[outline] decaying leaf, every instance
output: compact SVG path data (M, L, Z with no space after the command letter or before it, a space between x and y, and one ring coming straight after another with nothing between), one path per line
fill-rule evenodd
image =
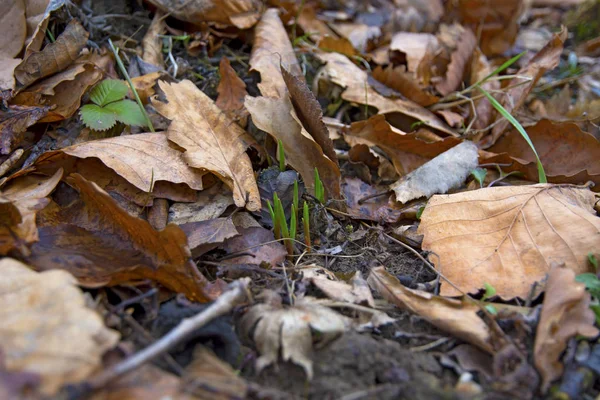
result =
M537 329L534 347L534 355L535 365L542 377L542 391L546 392L552 382L561 376L564 368L560 361L562 353L566 349L568 340L578 335L590 338L597 336L600 331L594 326L595 320L594 312L589 308L591 300L590 294L586 292L584 283L575 282L575 271L553 262L550 269L543 305Z
M567 30L563 28L560 32L553 35L553 37L543 49L538 53L522 68L517 72L516 77L509 82L510 89L506 91L500 102L507 111L512 114L520 108L525 102L527 97L537 82L546 72L555 68L558 64L563 50L563 46L567 36ZM494 125L491 136L485 137L483 143L485 147L494 144L501 135L505 132L509 123L506 119L499 121L504 118L498 113L496 119L498 123ZM522 81L523 77L530 78L528 83L519 85Z
M436 89L444 96L458 89L463 80L463 77L465 73L465 68L471 60L471 57L476 46L476 38L471 30L460 27L462 29L462 33L454 51L451 56L451 60L446 72L445 78L435 85Z
M23 135L27 128L43 118L49 112L49 107L25 106L14 105L9 107L7 111L0 111L0 154L10 154L13 148L19 145Z
M169 144L165 133L144 133L141 134L122 136L86 142L65 148L60 151L71 156L83 159L91 157L99 158L103 163L142 191L148 192L156 182L163 181L175 183L186 183L191 189L202 190L202 178L205 174L199 170L192 168L184 162L182 153Z
M25 5L23 1L7 1L0 4L0 58L5 58L9 59L17 56L20 52L25 42L27 31L25 13Z
M89 35L82 26L76 19L72 19L63 32L54 42L46 46L42 51L29 54L15 69L14 73L18 88L22 88L28 86L37 80L61 71L70 65L79 56L81 51L86 45Z
M342 183L342 191L346 200L347 207L346 212L354 218L374 221L382 223L396 223L402 214L400 210L393 209L389 204L389 196L380 196L364 201L360 205L358 201L368 196L372 196L380 193L384 193L389 189L386 187L374 187L357 178L345 178Z
M357 270L351 280L351 284L338 280L333 273L322 267L313 264L308 266L302 267L301 271L303 280L310 282L322 291L328 297L334 300L354 304L363 305L374 308L375 304L370 290L367 283Z
M407 71L411 73L416 73L419 66L428 53L435 53L439 49L440 44L436 36L430 33L397 32L393 35L390 47L391 52L397 51L403 54L406 60L407 67Z
M404 287L397 278L387 272L383 266L372 268L367 282L388 301L399 307L422 317L437 327L452 334L473 345L489 353L494 353L491 331L484 321L477 315L481 309L474 304L465 300L449 299L419 290L415 290Z
M150 0L150 2L164 12L172 15L172 16L181 20L197 24L201 22L207 22L222 25L233 25L238 28L245 29L252 27L259 20L262 7L262 3L258 0L223 0L219 1L209 0L193 0L189 1L165 0Z
M563 183L584 184L589 181L593 181L596 185L595 191L600 185L600 143L597 138L590 134L581 130L575 123L566 122L562 123L555 123L549 120L541 120L536 125L525 128L539 155L549 181L553 183ZM500 137L499 141L488 150L499 155L486 158L484 162L513 164L502 168L506 171L518 171L523 172L526 178L533 181L538 180L538 174L535 156L522 136L515 129Z
M402 178L390 186L390 189L394 191L396 195L396 200L403 203L422 197L429 197L435 194L446 193L451 189L459 187L469 175L471 171L477 167L478 163L478 147L472 142L466 141L451 148Z
M281 354L282 361L290 361L303 367L307 375L308 379L312 379L313 371L311 358L313 346L325 345L343 333L347 324L346 318L328 308L319 305L306 298L297 300L294 307L283 308L280 296L272 292L264 292L263 296L268 301L252 306L243 317L240 324L242 334L255 343L260 355L256 362L256 367L259 372L268 366L277 362Z
M302 126L289 97L288 90L281 71L282 66L292 75L301 80L302 75L292 47L276 9L270 9L266 11L256 29L256 40L252 52L250 63L252 69L257 70L261 76L261 81L258 85L263 97L246 97L245 105L252 117L253 121L258 128L268 133L277 139L282 141L285 153L286 162L300 173L307 187L314 188L314 170L317 168L329 198L339 199L340 195L339 183L340 179L340 171L336 164L324 155L323 150Z
M190 259L190 254L185 233L177 226L171 224L161 231L154 230L147 221L131 216L123 209L104 191L78 174L73 174L67 178L67 182L78 190L82 201L60 210L57 221L39 228L40 240L32 248L32 253L28 260L30 264L40 270L59 268L67 270L75 276L83 286L96 287L108 284L117 284L131 280L142 279L151 279L176 292L183 293L191 299L206 301L209 297L206 292L208 282L195 268Z
M49 203L48 197L62 178L63 172L60 168L52 177L33 175L26 176L11 182L0 191L0 255L7 255L11 250L16 249L23 255L29 254L25 246L30 245L38 240L38 233L35 215Z
M219 183L199 192L195 202L191 203L176 203L171 206L169 210L169 222L179 225L194 222L198 222L210 220L220 217L227 208L233 204L233 200L229 191L224 188L224 184Z
M229 254L242 252L246 255L228 259L223 261L224 264L249 264L260 265L265 263L273 267L281 264L285 259L287 252L283 244L276 241L272 231L266 229L261 227L250 227L248 228L238 228L240 235L227 240L222 248Z
M395 112L401 113L413 118L433 128L445 133L455 136L457 134L436 116L428 110L409 100L401 99L389 99L379 94L367 83L368 79L367 73L354 64L346 56L336 53L319 53L318 56L321 61L326 62L325 71L333 83L345 89L341 96L344 100L362 105L366 104L378 109L379 113L383 114Z
M321 148L326 156L337 165L337 156L333 147L333 143L329 136L329 132L323 121L323 116L321 107L311 90L307 86L305 81L289 73L285 68L281 68L281 72L289 93L292 104L301 124Z
M3 321L0 333L0 339L8 371L25 371L40 374L42 381L42 391L47 395L54 395L62 385L79 382L91 375L101 365L103 353L117 344L120 334L105 327L101 317L94 311L86 306L86 300L72 275L64 271L50 271L39 273L33 271L26 265L14 259L6 258L0 261L0 268L3 277L0 281L0 317Z
M473 126L474 129L482 129L486 128L490 125L493 115L494 110L492 105L486 97L474 100L475 110L474 112L471 107L469 110L473 119L476 116ZM471 67L471 74L470 83L479 82L492 73L494 69L484 54L479 49L475 49L472 60ZM500 81L489 79L480 86L487 91L493 93L500 89Z
M379 66L373 70L372 74L375 79L388 87L397 91L404 96L424 107L429 106L438 102L439 98L427 92L421 88L413 73L407 72L405 66L399 66L395 68L391 65L385 69Z
M419 233L424 235L422 248L440 256L431 258L435 265L448 279L465 292L476 292L487 283L493 286L501 298L527 297L533 283L542 279L548 271L551 262L564 262L568 268L577 273L587 272L589 268L587 258L589 252L600 256L600 220L593 210L595 199L593 193L587 188L565 185L538 184L530 186L495 187L448 195L439 195L431 198L421 218ZM442 284L441 295L459 295L457 291L450 286Z
M366 140L365 144L372 146L375 145L382 149L391 160L398 174L405 175L413 171L433 158L462 142L455 137L450 137L432 142L428 142L417 132L408 134L398 129L391 126L383 115L376 115L366 120L352 123L349 131L346 137L347 141L352 142L351 138L357 138L361 140Z
M164 58L162 52L163 40L160 35L163 35L166 29L165 14L159 10L157 10L147 31L142 40L142 46L143 50L142 59L146 62L159 67L164 64Z
M153 104L160 113L172 121L168 130L168 138L186 150L183 157L187 164L192 167L208 170L216 175L232 189L234 201L237 206L253 211L260 209L261 203L250 159L245 152L246 148L243 138L246 134L244 130L236 124L223 113L207 95L202 92L189 80L185 80L179 83L169 84L160 80L159 85L165 94L168 102L164 103L154 99Z
M234 69L232 68L228 58L224 57L220 60L219 71L221 78L217 90L219 94L215 104L228 115L232 120L247 118L247 111L244 110L244 100L247 95L246 86L243 80L239 78Z

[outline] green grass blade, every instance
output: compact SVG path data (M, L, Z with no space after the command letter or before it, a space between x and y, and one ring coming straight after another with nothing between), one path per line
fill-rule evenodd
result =
M547 178L542 164L534 145L531 140L527 133L522 126L500 103L487 91L478 85L475 85L486 97L497 111L513 125L522 136L528 144L532 150L536 158L539 178L539 183L547 183Z
M476 86L480 85L484 83L489 79L493 77L506 69L520 59L526 52L525 51L508 60L485 77L476 83L471 86Z
M280 225L281 231L281 238L289 238L289 231L282 203L276 193L274 195L274 210L276 215L276 219Z
M293 204L291 209L290 230L290 238L294 239L296 238L297 230L297 210L296 208Z
M304 237L305 245L307 246L307 250L310 254L311 250L311 245L310 228L310 224L309 207L307 202L305 201L303 205L303 218L302 223L303 221Z
M286 167L285 156L285 154L283 144L281 140L278 140L278 156L279 166L280 172L284 172Z
M280 239L281 237L281 233L280 224L278 223L276 214L270 201L268 200L267 199L267 203L270 215L273 222L273 227L274 235L275 239Z

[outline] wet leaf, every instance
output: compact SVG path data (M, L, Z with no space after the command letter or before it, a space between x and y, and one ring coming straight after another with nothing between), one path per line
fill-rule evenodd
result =
M117 344L120 334L105 327L101 317L94 311L86 306L86 300L72 275L64 271L49 271L41 273L34 272L26 265L14 259L4 258L0 263L3 278L0 282L0 313L3 323L3 328L0 332L0 338L8 369L13 371L37 373L41 376L43 393L47 395L55 395L60 387L68 383L78 383L91 375L102 363L102 354Z
M168 130L168 138L186 150L183 156L187 164L192 167L208 170L218 176L226 185L232 189L235 203L238 207L244 207L252 211L258 210L261 206L259 194L250 159L245 152L246 146L242 138L247 133L224 114L211 99L202 92L190 81L185 80L179 83L169 84L160 80L159 85L165 93L168 102L164 103L153 99L153 104L160 113L172 121Z
M355 103L375 107L382 114L397 112L416 119L431 127L451 135L457 134L431 112L415 103L409 100L399 99L389 99L379 94L367 83L368 79L367 73L351 62L346 56L336 53L317 54L320 60L326 63L325 70L332 82L345 89L341 96L344 100Z
M575 281L575 271L553 262L550 269L543 305L537 329L534 347L534 355L535 365L542 377L542 391L546 392L551 383L562 375L564 368L560 360L569 339L578 335L590 338L597 336L600 331L594 326L595 320L594 312L590 309L591 297L585 290L585 285Z
M494 348L491 331L484 321L477 315L480 310L474 303L463 300L447 298L419 290L410 289L402 285L398 279L386 271L383 265L372 269L367 281L383 298L402 309L407 310L425 319L435 326L467 342L472 344L489 353L494 353Z
M411 200L423 197L428 198L434 194L445 193L462 185L471 172L478 164L478 150L476 145L469 141L466 141L442 153L407 175L402 177L389 187L396 193L396 200L402 203L406 203Z
M218 2L211 0L194 0L181 3L174 0L150 0L150 2L164 12L172 15L172 16L181 20L197 24L201 22L207 22L222 25L232 25L241 29L246 29L251 27L259 20L262 7L262 3L257 0L222 0Z
M48 45L41 51L29 54L15 69L14 73L18 88L22 89L27 86L40 79L61 71L70 65L79 56L81 51L87 43L89 35L77 20L72 19L63 32L56 40L57 41Z
M591 270L586 258L590 252L596 254L600 246L600 220L593 211L594 196L590 189L566 185L539 184L530 186L494 187L431 198L421 218L419 233L424 235L422 248L436 253L432 260L448 279L464 291L474 293L484 286L485 282L491 284L502 298L527 297L533 283L542 279L548 271L550 262L564 262L568 268L579 274ZM441 295L459 295L457 291L450 286L442 284Z
M39 228L40 241L32 247L32 254L28 259L29 263L40 270L55 269L64 269L72 273L83 286L96 287L108 284L118 284L132 280L147 279L155 281L176 292L183 293L191 299L206 301L209 297L206 292L207 282L191 262L186 236L180 228L171 224L161 231L154 230L147 221L131 216L123 209L104 191L78 174L73 174L67 178L67 182L79 191L82 202L73 204L59 211L59 217L56 223Z

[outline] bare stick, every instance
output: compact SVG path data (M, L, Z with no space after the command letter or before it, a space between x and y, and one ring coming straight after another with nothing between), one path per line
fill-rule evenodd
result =
M156 342L118 364L92 378L84 384L83 391L92 391L100 389L104 387L113 380L139 367L157 357L163 354L184 340L193 332L208 323L212 320L231 311L235 305L239 304L247 299L248 287L250 280L249 278L242 278L230 284L229 289L225 292L212 304L200 313L190 318L183 319L175 328Z

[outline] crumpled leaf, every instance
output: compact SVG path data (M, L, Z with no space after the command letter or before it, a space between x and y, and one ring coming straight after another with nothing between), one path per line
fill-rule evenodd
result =
M221 79L217 88L219 95L216 101L216 105L229 116L233 120L239 119L243 121L247 116L247 112L244 108L244 101L246 94L247 96L246 86L243 80L239 78L235 71L231 66L228 57L223 57L220 62L219 71Z
M256 362L256 368L259 373L266 367L277 362L281 354L282 361L290 361L302 367L306 372L308 379L312 379L313 373L311 356L313 346L326 345L344 332L347 318L327 308L314 303L308 298L298 299L293 307L283 308L280 297L272 292L263 293L263 297L267 298L268 302L252 306L242 318L240 325L240 329L243 335L254 342L260 355Z
M295 54L276 9L269 9L265 13L256 28L256 39L252 51L250 62L252 69L257 70L261 76L261 82L258 86L263 97L246 97L245 105L252 117L254 124L260 129L268 133L278 140L282 141L286 158L286 162L300 173L307 187L314 188L314 169L317 168L329 198L339 199L340 195L339 183L340 179L340 171L336 164L324 155L323 150L303 128L290 100L287 87L281 71L282 66L291 74L301 80L303 76L296 59Z
M351 284L338 280L332 272L315 264L303 267L299 270L302 274L303 280L311 283L321 290L327 297L338 301L367 306L373 308L375 307L375 302L366 281L361 276L360 271L356 271L351 280Z
M450 137L440 140L432 142L427 142L418 132L414 133L405 133L398 129L391 126L383 115L376 115L366 120L352 123L349 131L345 137L347 141L354 145L354 137L371 147L375 145L384 151L391 160L398 174L403 175L413 171L433 158L462 142L458 138Z
M513 115L525 102L527 97L537 82L546 72L555 68L558 64L563 50L563 46L567 36L567 30L563 28L560 32L553 35L553 37L543 49L539 52L523 67L516 74L517 77L511 80L507 85L512 89L508 89L499 101L506 110ZM498 113L496 117L495 124L490 135L483 139L483 146L488 147L494 144L501 135L505 132L509 122ZM528 77L532 79L528 83L522 84L522 77Z
M361 205L357 202L365 197L388 191L386 187L374 187L364 182L358 178L344 178L342 185L342 189L347 206L346 212L354 218L374 221L382 223L396 223L402 214L402 211L394 209L389 205L389 196L380 196L364 201Z
M119 284L130 280L143 279L153 280L176 292L183 293L191 299L204 302L210 298L206 291L209 283L195 268L191 260L186 235L178 226L170 224L160 231L154 230L148 222L132 216L123 209L104 191L78 174L73 174L67 178L67 182L79 191L82 202L77 202L58 211L59 217L53 222L39 228L40 241L33 246L28 262L40 270L57 268L67 270L73 274L83 286L96 287L108 284Z
M549 181L553 183L563 183L584 184L589 181L593 181L596 185L595 190L600 189L600 143L596 137L582 130L574 123L567 122L555 123L549 120L541 120L535 125L525 128L531 140L539 155ZM536 159L524 139L517 131L513 130L502 136L498 142L488 150L498 155L485 158L484 163L496 163L513 164L507 167L503 167L503 171L521 171L528 180L536 181L538 177Z
M437 256L432 258L433 263L448 279L465 292L475 293L487 283L494 287L501 298L527 297L533 283L542 279L548 271L550 262L564 262L568 268L578 273L586 272L590 269L587 259L589 252L600 256L600 220L593 210L595 201L594 194L587 188L565 185L538 184L530 186L495 187L448 195L433 196L423 212L418 232L424 235L422 249L434 252ZM441 294L451 296L461 294L450 286L442 283Z
M40 52L34 52L30 54L15 68L14 75L17 82L17 87L21 89L40 79L61 71L68 67L72 62L76 60L87 43L89 34L76 19L72 19L67 26L62 34L58 36L55 42L48 45Z
M591 300L590 294L586 292L584 283L575 282L575 271L553 262L550 269L540 318L537 328L534 349L534 355L535 365L542 377L542 392L546 392L552 382L562 375L564 368L560 360L563 352L566 348L569 339L578 335L590 338L597 336L600 332L594 325L595 321L595 314L589 307Z
M187 165L182 158L182 153L174 148L169 143L165 133L159 132L121 136L86 142L64 148L60 151L71 156L83 159L91 157L99 158L103 163L140 190L148 192L157 181L166 181L174 183L186 183L191 189L202 190L202 178L204 173Z
M6 258L0 261L0 269L3 277L0 281L0 316L3 328L0 332L0 340L6 359L6 366L9 371L24 371L40 374L42 381L41 390L47 395L54 395L62 385L79 382L90 376L102 363L102 354L117 344L119 337L118 333L105 327L102 318L94 311L87 307L85 298L72 275L64 271L49 271L41 273L34 272L26 265L14 259Z
M38 240L38 233L35 215L49 203L48 197L59 182L64 171L60 168L53 176L49 177L37 175L30 175L12 181L4 187L0 194L0 255L7 255L12 249L18 249L22 255L28 254L27 246Z
M265 263L271 266L277 266L284 262L287 255L285 247L281 243L276 241L272 231L261 227L251 227L247 228L238 228L240 235L227 240L222 248L229 254L240 252L249 253L245 255L221 261L224 264L230 265L233 264L250 264L259 265Z
M476 38L471 30L460 27L462 29L462 33L454 51L451 56L451 61L447 68L446 74L443 80L435 84L435 88L443 95L445 96L458 89L460 85L463 81L463 77L465 73L465 69L471 59L471 57L476 46Z
M391 65L388 68L384 69L380 66L374 69L372 73L373 78L382 83L388 87L397 91L402 95L410 99L420 105L426 107L434 104L438 102L439 98L427 92L421 88L413 73L407 72L405 66L399 66L395 68Z
M22 136L28 127L34 124L48 113L50 107L26 106L12 105L5 111L0 110L0 154L10 154L13 148L17 147L22 140Z
M245 207L252 212L261 208L260 198L250 159L245 152L246 146L243 137L247 134L244 130L228 118L215 104L211 99L202 92L189 79L178 83L169 84L163 81L159 81L159 85L165 94L168 102L164 103L155 99L152 102L155 108L164 116L172 121L168 130L168 138L186 150L183 156L187 164L192 167L208 170L218 176L226 185L232 189L235 203L238 207Z
M216 248L227 240L240 234L236 228L231 218L216 218L208 220L184 223L179 226L185 233L187 237L187 242L192 253L192 257L196 258L209 251Z
M435 194L446 193L451 189L459 187L469 175L471 171L477 167L478 163L478 148L473 142L465 141L439 155L394 183L389 187L396 193L396 200L402 203L406 203L411 200L423 197L429 197Z
M218 183L198 193L196 201L192 203L175 203L169 209L169 215L168 220L176 225L180 225L193 222L198 222L210 220L220 217L230 205L233 205L233 200L229 192L220 181Z
M383 266L372 268L367 282L388 301L403 309L420 316L435 326L489 353L494 354L493 337L489 327L478 315L481 309L471 302L465 300L451 299L438 296L419 290L410 289L402 285L398 279L387 272Z
M259 20L262 9L262 2L258 0L222 0L218 1L210 0L194 0L181 2L174 0L150 0L150 2L164 12L169 14L178 19L196 24L203 22L215 23L222 25L233 25L238 28L243 29L247 29L253 26Z
M436 116L428 110L409 100L401 99L389 99L379 94L367 83L368 79L367 73L354 64L345 56L338 53L319 53L317 55L320 60L326 63L324 69L327 74L333 83L345 89L341 96L344 100L362 105L367 104L378 109L379 113L383 114L397 112L416 119L422 122L426 125L439 130L450 135L456 136L457 134Z

